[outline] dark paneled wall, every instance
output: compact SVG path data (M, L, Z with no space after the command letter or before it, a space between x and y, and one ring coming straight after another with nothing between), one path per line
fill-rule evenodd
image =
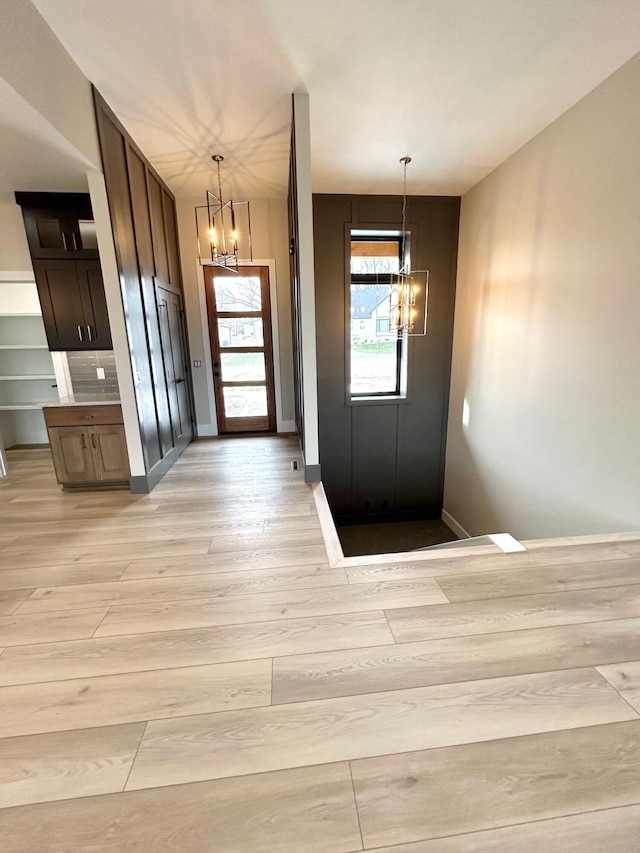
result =
M334 515L341 520L393 518L439 517L442 509L445 447L453 326L456 262L460 201L457 197L410 197L407 202L407 222L411 232L412 268L429 270L428 336L409 338L407 400L349 404L347 388L349 299L347 275L349 250L348 227L398 228L401 217L401 198L388 196L314 195L314 229L320 456L323 484Z
M193 398L189 361L186 353L183 378L187 385L186 405L189 411L180 413L180 422L173 423L169 403L173 371L165 363L171 347L160 325L158 313L158 288L174 292L181 303L182 290L174 198L99 94L94 88L97 122L117 259L120 275L146 471L151 483L169 467L192 436Z

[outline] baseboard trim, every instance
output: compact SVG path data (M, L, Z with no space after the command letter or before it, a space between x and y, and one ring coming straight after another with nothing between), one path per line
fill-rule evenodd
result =
M445 510L443 508L441 515L442 520L453 530L460 539L467 539L472 538L470 534Z
M198 437L215 437L219 434L215 424L197 424L196 427Z
M521 540L522 543L528 550L555 547L564 547L577 545L600 544L624 544L624 542L636 540L640 539L640 530L615 533L607 533L576 535L562 537Z
M178 460L178 455L176 449L172 448L151 470L144 475L130 477L130 490L132 494L149 494Z
M335 524L326 496L323 486L321 482L316 482L311 485L312 492L324 542L325 548L330 566L334 566L344 559L344 553L337 532Z
M321 483L321 467L319 463L315 465L304 465L304 482L308 484Z

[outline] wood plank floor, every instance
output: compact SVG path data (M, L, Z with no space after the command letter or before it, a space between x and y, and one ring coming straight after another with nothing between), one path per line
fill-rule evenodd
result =
M383 853L636 853L640 846L640 539L533 548L523 553L381 561L329 564L311 491L290 463L300 455L292 438L258 437L247 439L206 439L194 443L151 495L60 492L47 450L9 450L10 477L0 480L0 849L9 853L340 853L365 850Z

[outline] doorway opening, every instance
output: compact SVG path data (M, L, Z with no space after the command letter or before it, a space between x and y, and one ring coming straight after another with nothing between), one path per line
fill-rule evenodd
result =
M204 274L214 388L219 433L274 432L276 428L276 413L269 273L268 267L240 266L237 272L216 267L205 267Z

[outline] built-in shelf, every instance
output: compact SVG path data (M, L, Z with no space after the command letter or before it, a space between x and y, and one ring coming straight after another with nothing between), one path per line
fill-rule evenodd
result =
M47 442L47 438L42 407L46 401L57 395L55 388L56 378L52 357L47 345L42 316L38 313L28 310L5 313L1 310L13 302L16 308L30 308L28 302L37 303L35 283L22 283L17 294L6 290L0 275L0 428L6 446ZM18 297L23 301L15 302Z
M10 381L33 380L43 380L56 379L55 374L25 374L21 375L0 375L0 381Z
M14 404L0 405L0 411L14 411L37 410L41 410L44 404L45 403L31 403L29 404Z
M0 350L48 350L48 345L42 344L37 345L35 344L31 345L23 344L2 344L0 346ZM9 316L7 315L1 315L4 316Z

